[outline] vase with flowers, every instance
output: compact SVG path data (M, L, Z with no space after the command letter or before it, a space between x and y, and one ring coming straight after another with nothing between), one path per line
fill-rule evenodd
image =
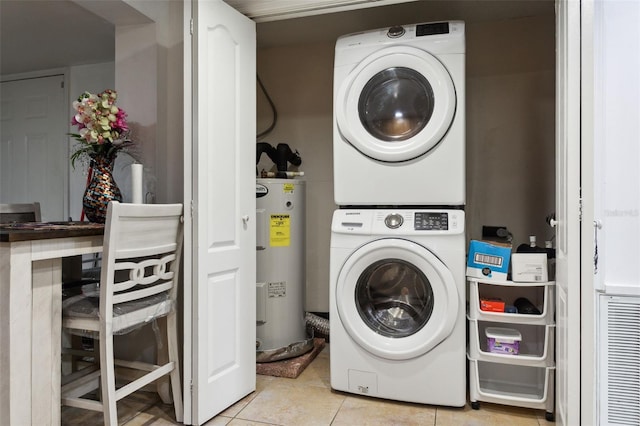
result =
M113 201L122 201L122 195L112 175L113 165L119 152L126 152L133 144L129 137L130 132L126 121L127 115L124 110L116 106L117 92L108 88L100 94L85 92L73 103L73 107L76 112L71 123L78 128L78 133L69 134L79 142L71 158L73 168L77 160L84 160L89 162L89 169L86 188L83 198L83 213L90 222L105 223L108 202Z

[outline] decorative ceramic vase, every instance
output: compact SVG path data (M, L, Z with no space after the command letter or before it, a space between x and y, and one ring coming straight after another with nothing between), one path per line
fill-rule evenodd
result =
M92 157L91 164L92 175L83 197L83 206L85 215L90 222L99 223L105 223L107 212L108 203L111 201L122 201L122 195L112 175L113 164L116 158L115 154L109 157L95 155Z

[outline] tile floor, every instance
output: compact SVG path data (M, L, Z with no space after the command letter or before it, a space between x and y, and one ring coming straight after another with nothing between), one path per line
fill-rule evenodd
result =
M208 422L205 426L250 426L281 425L310 426L317 425L348 426L385 425L484 426L504 425L515 426L538 426L554 424L546 421L544 411L518 408L486 403L481 403L480 410L472 410L468 405L462 408L448 408L390 401L356 396L330 390L329 351L328 345L296 380L257 375L257 390ZM176 425L172 405L163 405L153 393L138 392L118 403L119 424L130 426L147 426ZM102 414L66 407L62 408L62 425L81 426L98 425L102 423Z

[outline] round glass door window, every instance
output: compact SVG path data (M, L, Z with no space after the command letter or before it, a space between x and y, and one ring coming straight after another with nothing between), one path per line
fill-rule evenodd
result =
M413 69L401 67L392 67L379 72L366 83L359 97L358 110L360 121L365 130L377 139L388 142L402 141L412 138L424 129L431 119L434 109L434 94L431 84L423 75Z
M379 357L396 360L411 359L426 353L446 338L452 330L460 314L459 297L457 285L452 273L443 262L426 248L412 241L394 238L382 238L362 245L345 259L336 280L334 301L340 321L348 335L362 348Z
M360 276L356 284L355 293L356 305L359 315L368 327L380 335L393 338L400 338L409 336L421 330L429 320L433 311L434 299L433 290L426 276L416 266L399 259L385 259L376 262L367 267Z
M334 115L341 138L363 154L373 159L386 162L400 162L412 160L427 153L441 142L453 122L457 105L456 91L450 74L438 58L423 50L407 46L391 46L374 52L361 61L341 82L335 97Z

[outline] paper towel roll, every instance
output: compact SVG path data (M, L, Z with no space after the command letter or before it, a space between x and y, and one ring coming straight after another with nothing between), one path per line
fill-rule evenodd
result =
M143 165L135 163L131 165L131 174L132 196L132 203L136 203L139 204L143 203Z

